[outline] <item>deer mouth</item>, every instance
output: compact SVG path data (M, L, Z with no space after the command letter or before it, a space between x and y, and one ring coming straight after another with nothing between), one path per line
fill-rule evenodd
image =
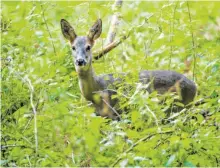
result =
M86 63L81 63L83 64L79 63L76 63L77 66L82 67L86 66Z

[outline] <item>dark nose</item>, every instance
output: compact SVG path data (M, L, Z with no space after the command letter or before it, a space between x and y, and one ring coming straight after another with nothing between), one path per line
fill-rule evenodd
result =
M86 64L85 60L83 59L77 59L76 61L76 65L81 66Z

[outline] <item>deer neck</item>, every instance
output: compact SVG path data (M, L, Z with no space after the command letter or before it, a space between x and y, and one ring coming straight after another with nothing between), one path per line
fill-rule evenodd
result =
M99 89L99 85L97 81L97 78L93 70L92 64L87 71L82 71L78 72L79 82L79 84L81 92L86 99L90 101L92 101L94 97L93 96Z

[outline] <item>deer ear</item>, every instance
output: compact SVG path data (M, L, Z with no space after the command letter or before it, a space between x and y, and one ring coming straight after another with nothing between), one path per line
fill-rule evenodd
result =
M90 29L88 34L88 38L92 39L90 40L95 40L100 37L102 30L102 20L100 19L98 19Z
M61 19L61 21L60 21L62 33L66 39L70 40L70 42L73 42L77 36L73 28L69 23L69 21L68 23L65 19Z

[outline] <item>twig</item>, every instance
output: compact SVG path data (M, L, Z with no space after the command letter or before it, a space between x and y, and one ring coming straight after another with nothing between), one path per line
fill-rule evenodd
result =
M211 96L205 96L205 97L198 100L190 103L187 105L186 106L187 108L191 106L192 105L198 106L203 104L207 102L207 99L211 99L213 97Z
M29 163L29 167L32 167L32 165L30 161L29 155L26 155L26 157Z
M122 155L121 153L121 157L120 155L116 160L110 167L114 167L123 157L124 156L129 152L133 150L134 146L135 147L140 143L145 141L158 134L164 134L171 133L174 131L170 130L172 131L167 131L154 133L150 135L148 135L140 139L132 145L131 144L131 148L130 146Z
M154 148L155 149L159 147L160 145L165 143L166 141L167 140L171 137L167 137L169 138L161 139L160 140Z
M165 121L168 121L177 117L181 115L186 113L186 109L182 109L184 110L179 111L181 112L175 113L173 115L166 119L162 119Z
M30 91L30 103L33 111L34 117L34 128L35 144L35 150L37 151L35 151L37 155L38 147L38 143L37 128L37 112L35 107L33 101L34 88L29 78L27 77L26 76L24 80L27 81L28 86Z
M119 95L120 95L128 99L132 98L116 90L112 89L107 89L103 91L112 91L118 94Z
M160 129L158 122L158 120L154 112L146 105L145 106L146 108L151 114L155 120L155 122L158 128Z
M24 133L24 132L30 124L31 120L32 122L33 116L31 116L31 117L28 121L23 130L22 133Z
M78 109L82 109L86 107L88 107L92 105L91 101L90 103L89 103L85 105L73 106L73 108ZM80 104L81 104L81 103L80 102Z
M105 104L110 108L111 108L111 109L119 118L121 121L121 117L119 113L112 107L110 107L112 106L108 104L110 103L108 103L103 99L102 99Z
M53 39L51 33L49 29L49 27L47 23L45 18L44 11L42 3L41 3L42 17L46 26L46 28L49 34L50 38L53 48L55 55L57 55L56 52L55 46L53 42Z
M196 57L197 53L196 55L196 49L194 35L192 27L192 22L190 10L188 1L187 0L187 5L189 18L190 22L190 28L192 41L193 51L194 62L193 69L193 78L194 82L196 79L195 75L196 65Z
M103 50L99 51L95 51L93 55L94 55L94 59L97 60L99 59L107 53L111 51L111 50L115 48L120 44L126 39L130 36L128 35L126 36L124 36L120 39L111 43L104 48Z
M24 145L1 145L1 150L8 148L19 147L27 147Z

